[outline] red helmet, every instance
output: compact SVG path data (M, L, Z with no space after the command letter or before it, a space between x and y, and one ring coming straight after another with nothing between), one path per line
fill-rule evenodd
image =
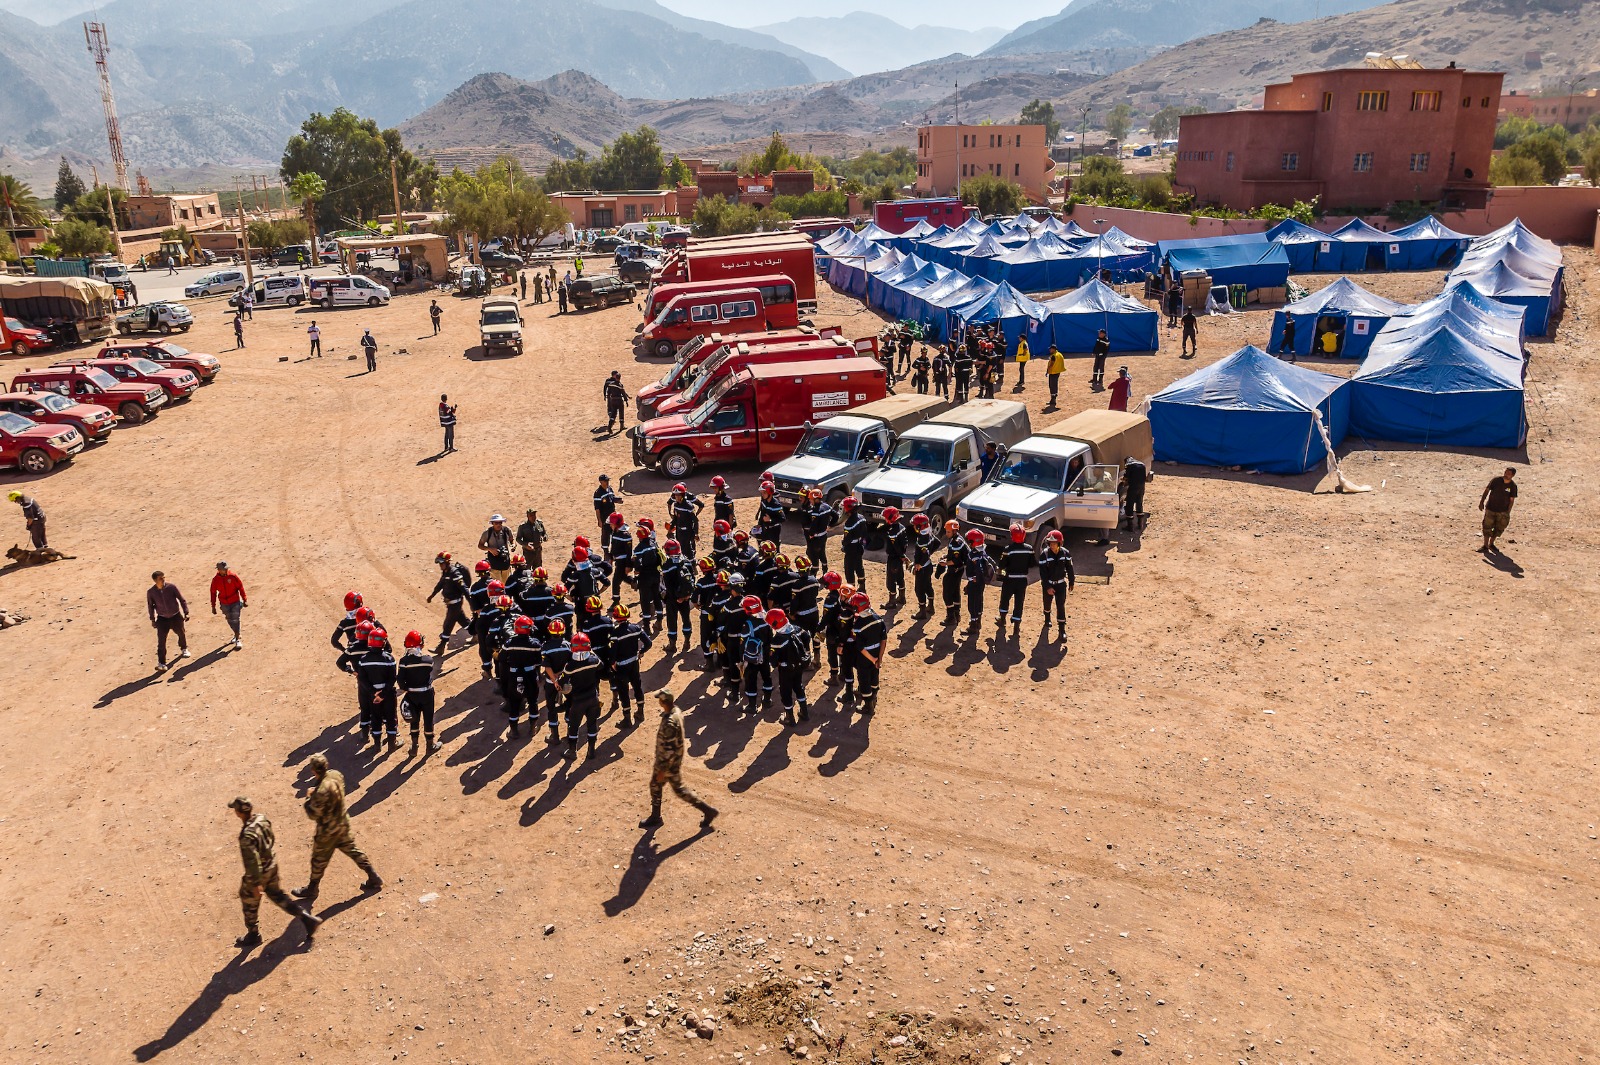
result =
M509 610L514 604L510 596L502 595L495 599L495 605L503 610Z
M949 534L956 533L959 529L959 522L954 519L949 519L944 524L944 531Z
M719 475L713 477L710 482L711 487L715 489L720 489L725 488L727 483L723 477Z
M823 575L821 581L826 588L832 590L841 588L843 584L843 580L842 575L835 571L830 570Z
M548 578L548 571L543 567L538 567L533 570L530 577L536 582L545 582Z
M807 496L814 501L820 501L823 497L823 492L818 488L812 488L807 492Z
M668 539L663 545L664 551L670 556L676 556L681 554L681 545L674 539Z
M476 563L474 569L476 573L485 573L490 572L492 567L487 560L481 560Z
M856 593L856 588L850 584L843 584L839 590L841 602L848 606Z
M1064 538L1060 531L1052 529L1047 533L1045 538L1049 543L1056 544L1062 543Z
M439 552L436 556L436 562L441 564L450 562L452 558L451 554L448 552Z
M698 567L703 572L709 573L714 571L716 567L716 563L714 559L708 556L698 560ZM670 544L676 541L669 541Z
M370 621L375 618L374 612L369 608L363 607L356 608L354 615L357 622Z
M850 606L855 610L859 612L870 608L870 600L868 595L864 592L857 591L850 599Z
M636 538L642 541L649 539L652 535L652 530L646 526L641 522L635 531Z
M759 486L759 490L762 495L770 495L774 493L775 489L775 483L769 480L763 480Z
M971 545L975 547L983 545L984 539L984 534L976 529L968 531L965 537L966 541Z
M589 596L585 602L585 609L592 613L597 613L602 610L603 605L601 599L597 596Z
M845 510L852 510L857 506L858 502L856 498L852 495L846 495L840 502L841 508Z
M534 630L534 623L532 619L524 615L520 615L513 620L513 628L514 632L520 635L524 635L531 634Z
M776 544L769 540L763 540L758 544L758 549L761 554L768 555L774 554L777 551Z
M611 607L610 614L612 618L621 621L625 621L630 617L631 611L626 605L619 603Z
M515 554L511 556L510 562L513 567L520 567L526 565L526 559L521 555Z
M789 569L791 564L790 559L784 554L778 553L773 556L773 563L780 569Z
M354 591L348 591L344 598L344 603L346 611L352 611L362 605L363 599L361 593Z
M355 632L358 639L363 638L373 630L375 626L369 621L361 621L355 628Z
M766 623L775 630L782 629L788 622L788 618L783 610L775 608L767 611L765 618Z
M381 647L386 643L388 638L385 630L374 628L368 633L367 642L369 647Z
M578 562L588 561L589 551L587 547L582 546L578 546L573 549L572 556L573 561Z
M419 631L413 630L407 633L404 639L404 647L408 649L423 647L424 637Z
M652 518L647 517L639 518L636 524L641 527L648 529L654 533L655 528L655 524Z
M896 507L890 506L884 508L882 512L882 516L885 521L891 523L899 519L900 515L900 511Z
M1019 523L1012 523L1009 528L1010 538L1013 543L1023 543L1026 538L1026 532L1023 526Z
M914 528L921 530L929 528L931 523L927 515L919 513L913 517L911 523Z
M608 516L607 524L614 529L621 527L624 523L624 518L622 514L614 512Z
M572 650L577 651L588 651L591 647L591 641L589 636L584 633L580 632L573 635L570 642Z
M730 576L727 570L718 570L716 574L716 581L719 586L727 586L730 581Z
M741 545L747 543L749 538L748 533L743 530L739 530L733 534L733 538L736 543Z
M678 493L687 494L687 488L685 484L680 482L675 484L672 489L672 493Z
M794 559L793 564L795 569L802 572L811 570L815 565L809 557L801 554Z
M547 633L551 635L560 636L565 633L565 625L560 619L551 619L547 624Z
M552 587L552 594L558 598L563 598L569 593L567 588L562 582L557 582Z
M719 519L713 523L713 531L718 535L726 535L731 532L731 524L725 520Z
M753 595L748 595L743 598L741 605L744 612L748 615L756 615L762 610L762 603L760 599Z
M504 583L498 580L490 580L486 587L491 599L497 598L500 594L504 592Z
M586 550L591 546L589 539L582 535L576 535L573 542L574 547L580 547Z

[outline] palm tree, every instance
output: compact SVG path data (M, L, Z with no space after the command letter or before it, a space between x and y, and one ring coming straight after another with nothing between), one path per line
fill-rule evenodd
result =
M8 226L42 226L48 224L48 219L40 202L27 184L8 174L0 174L0 211Z
M316 220L316 204L326 192L327 182L316 172L302 172L291 179L288 186L290 194L302 202L310 234L313 267L320 263L320 248Z

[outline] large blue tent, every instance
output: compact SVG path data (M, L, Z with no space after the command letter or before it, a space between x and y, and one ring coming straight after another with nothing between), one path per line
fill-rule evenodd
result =
M1170 265L1175 276L1200 269L1210 274L1214 286L1243 285L1249 289L1286 287L1290 266L1288 255L1280 245L1269 241L1263 233L1214 237L1197 240L1163 241L1158 245L1160 261Z
M921 298L923 293L946 284L955 272L939 264L929 263L916 273L897 282L889 287L884 309L897 319L917 319L926 305Z
M1345 379L1284 363L1251 345L1172 384L1149 398L1149 412L1156 460L1213 466L1239 466L1270 473L1301 474L1322 462L1328 451L1319 419L1334 447L1344 440L1350 421L1350 384Z
M1037 346L1053 344L1064 353L1091 352L1100 329L1106 329L1112 352L1142 352L1158 350L1160 314L1145 304L1095 279L1087 284L1041 305L1048 316L1045 322L1048 332Z
M862 252L849 254L837 253L829 261L827 276L829 284L838 290L858 297L866 295L869 279L872 275L880 274L897 266L904 258L898 251L884 245L862 242Z
M1351 430L1373 439L1421 443L1427 445L1515 448L1521 445L1526 436L1522 360L1502 353L1459 326L1459 321L1442 314L1428 328L1397 329L1398 318L1379 337L1351 382Z
M1266 230L1266 238L1282 247L1289 260L1291 272L1314 272L1317 268L1318 249L1329 242L1329 235L1293 219L1287 219Z
M1551 281L1538 281L1524 276L1516 271L1503 259L1460 269L1451 273L1451 282L1469 285L1478 292L1499 302L1524 307L1526 312L1524 321L1527 334L1535 336L1544 336L1548 333L1553 301L1553 290Z
M920 241L948 231L947 227L931 225L926 219L920 219L910 229L894 237L890 242L897 250L908 254L915 251Z
M970 275L977 276L986 276L988 264L1011 249L999 236L991 233L984 236L969 248L959 254L955 267Z
M870 222L857 232L862 239L877 242L893 242L898 235L881 228L874 222Z
M1083 264L1073 261L1084 241L1061 238L1051 233L1043 233L1025 245L1009 250L987 263L983 275L995 281L1006 281L1019 290L1027 292L1058 291L1077 286L1083 273Z
M1407 338L1423 336L1442 324L1482 346L1489 347L1519 362L1525 358L1525 308L1498 301L1484 295L1470 285L1462 282L1450 282L1441 294L1410 308L1405 314L1396 316L1382 332L1386 338Z
M1346 277L1341 277L1322 289L1275 311L1270 336L1269 351L1284 354L1283 340L1286 322L1292 317L1295 325L1294 355L1309 355L1322 352L1321 338L1325 332L1332 331L1337 339L1335 354L1356 359L1365 355L1379 332L1394 316L1409 312L1411 307L1372 294Z
M1118 239L1109 233L1083 242L1069 262L1074 285L1081 284L1094 277L1097 271L1109 272L1114 281L1139 280L1155 266L1154 245L1146 241L1133 245Z
M1330 233L1329 237L1336 247L1343 248L1337 272L1353 272L1365 270L1382 270L1386 268L1385 258L1390 235L1357 218ZM1330 269L1323 261L1334 257L1331 248L1329 255L1324 256L1319 249L1318 269Z
M1443 269L1452 266L1469 246L1470 238L1446 227L1436 217L1429 215L1415 223L1389 233L1385 245L1385 265L1388 270L1414 270Z
M1000 323L1008 351L1014 350L1019 336L1029 336L1030 347L1034 345L1039 325L1045 318L1046 312L1042 305L1005 283L989 286L989 291L980 297L957 304L950 309L950 316L963 323ZM944 335L954 335L954 331L947 324ZM975 284L989 285L980 279L975 279Z

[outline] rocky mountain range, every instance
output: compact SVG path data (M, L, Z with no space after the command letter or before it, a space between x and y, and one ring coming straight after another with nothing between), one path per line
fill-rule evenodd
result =
M1215 0L1199 3L1189 0L1073 0L1056 15L1027 22L997 41L989 51L1000 55L1088 48L1170 47L1200 37L1251 25L1263 17L1289 23L1373 7L1386 0Z

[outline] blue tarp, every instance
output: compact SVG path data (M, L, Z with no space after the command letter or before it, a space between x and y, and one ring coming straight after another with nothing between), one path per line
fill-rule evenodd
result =
M903 256L899 264L880 273L870 274L867 281L866 302L870 306L888 310L891 294L895 286L905 279L923 271L929 264L915 255Z
M1468 285L1480 293L1499 302L1524 307L1526 312L1524 320L1526 332L1533 336L1545 336L1548 332L1553 299L1551 282L1533 280L1515 271L1504 260L1464 268L1450 273L1450 281Z
M895 248L905 254L915 252L918 242L949 231L947 227L931 225L926 219L919 219L911 229L895 237L891 242Z
M1560 250L1555 244L1536 235L1517 218L1496 230L1472 240L1469 249L1468 256L1483 249L1509 245L1544 262L1550 267L1559 267L1563 261Z
M1096 279L1078 289L1043 303L1042 308L1047 314L1048 335L1042 337L1040 348L1052 343L1064 353L1091 352L1099 329L1106 329L1112 352L1141 352L1158 350L1160 314L1145 304L1122 294ZM1030 346L1036 342L1030 335Z
M1350 424L1350 383L1346 380L1279 361L1251 345L1172 384L1149 398L1149 411L1156 459L1208 466L1239 466L1271 473L1301 474L1322 463L1327 449L1316 422L1320 416L1335 447L1343 440Z
M1275 311L1268 351L1284 354L1283 339L1286 321L1292 316L1295 324L1294 354L1310 355L1321 350L1319 325L1333 325L1341 341L1336 353L1342 357L1359 358L1365 355L1379 332L1393 317L1409 312L1412 307L1374 295L1347 278L1341 277L1319 291Z
M1251 289L1287 286L1290 260L1281 246L1267 240L1264 234L1250 234L1191 241L1165 241L1158 246L1162 262L1170 264L1174 275L1201 269L1210 274L1214 286L1243 285Z
M972 276L986 276L987 264L991 261L1011 250L997 234L987 234L977 242L959 255L955 267Z
M999 322L1006 340L1007 352L1014 351L1018 338L1026 333L1031 349L1036 343L1035 337L1040 335L1039 325L1045 318L1046 312L1043 306L1007 284L1003 283L991 289L985 297L956 306L953 311L954 316L964 322L978 323ZM953 331L946 329L943 335L953 335Z
M1090 239L1077 249L1074 257L1069 260L1069 275L1074 286L1084 283L1096 275L1097 270L1109 271L1114 281L1140 280L1155 267L1154 245L1146 241L1134 246L1113 237L1111 230L1106 235Z
M863 250L860 257L838 253L830 260L827 275L829 284L837 290L859 297L865 296L870 276L880 274L897 266L904 259L899 252L884 245L862 242Z
M1031 293L1057 291L1077 286L1084 271L1082 264L1067 261L1077 255L1083 240L1070 240L1045 232L1023 245L1009 250L1001 255L982 264L982 276L997 282L1006 281L1019 290Z
M1406 327L1399 325L1406 319L1395 319L1380 335L1351 382L1351 430L1372 439L1421 443L1427 445L1513 448L1522 445L1526 430L1523 400L1523 360L1506 355L1460 326L1462 321L1447 310Z
M1391 232L1385 245L1385 263L1388 270L1423 270L1448 268L1458 260L1470 242L1470 238L1446 227L1435 217L1430 215L1413 224Z
M973 234L962 229L952 229L931 237L918 243L916 253L926 260L938 263L947 267L954 267L959 264L961 255L978 243L986 234Z
M899 236L880 227L874 222L870 222L858 231L858 235L863 239L875 242L892 242Z
M925 291L936 288L945 282L955 272L941 265L929 263L916 273L897 282L889 287L884 309L897 319L917 319L925 305L920 298Z
M1317 259L1319 247L1330 242L1328 235L1293 219L1286 219L1267 230L1265 236L1283 248L1289 260L1291 272L1315 272L1317 268Z
M1318 270L1343 273L1385 269L1386 248L1389 235L1359 219L1354 219L1327 235L1333 246L1325 253L1319 247Z
M1442 322L1481 345L1490 347L1513 359L1524 359L1525 309L1487 297L1468 284L1450 281L1441 294L1411 308L1405 314L1395 317L1384 331L1387 336L1413 337L1425 334Z

